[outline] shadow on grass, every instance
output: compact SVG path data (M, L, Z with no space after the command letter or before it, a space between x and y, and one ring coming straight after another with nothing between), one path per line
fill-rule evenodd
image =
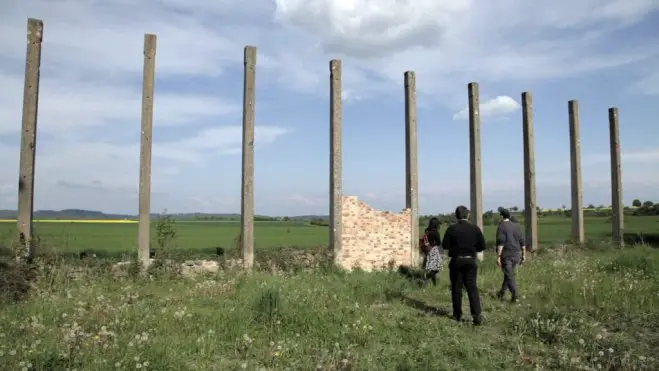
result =
M643 244L659 248L659 233L646 233L640 232L642 233L625 233L623 236L626 245L631 245Z
M66 261L85 260L89 259L115 261L123 261L132 260L137 258L137 251L127 251L123 250L115 251L110 251L102 249L87 249L80 251L58 251L55 249L42 249L36 251L36 257L50 257L55 256ZM218 257L226 257L228 251L221 247L210 247L206 248L173 250L169 253L176 260L180 259L184 260L193 259L218 259ZM158 250L150 250L150 258L158 258Z
M402 295L400 298L401 302L408 306L412 308L420 311L427 315L433 316L437 316L451 318L451 315L449 311L443 308L432 306L426 303L421 300Z
M425 280L425 272L421 270L412 268L408 266L400 265L398 268L398 273L404 277L417 285L422 286Z
M387 300L399 300L404 304L423 313L423 314L431 316L438 316L451 318L451 314L448 310L430 305L421 300L410 297L398 291L394 292L387 292ZM425 272L422 270L414 269L408 266L400 265L397 272L407 279L416 284L423 286L425 279Z

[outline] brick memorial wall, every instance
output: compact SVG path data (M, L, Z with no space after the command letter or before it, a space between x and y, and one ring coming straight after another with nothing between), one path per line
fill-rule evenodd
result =
M394 266L405 265L411 265L411 252L410 248L411 232L411 209L406 209L399 213L394 213L387 211L379 211L374 209L354 196L342 196L342 248L336 260L342 268L349 270L355 268L359 268L365 271L370 271L383 269L393 262Z

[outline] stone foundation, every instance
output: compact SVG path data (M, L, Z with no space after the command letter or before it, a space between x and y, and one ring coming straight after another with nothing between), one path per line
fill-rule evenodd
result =
M367 271L380 270L392 265L396 268L400 265L411 265L411 209L406 209L399 213L377 211L354 196L342 196L342 250L336 257L336 261L339 266L348 270L358 268Z

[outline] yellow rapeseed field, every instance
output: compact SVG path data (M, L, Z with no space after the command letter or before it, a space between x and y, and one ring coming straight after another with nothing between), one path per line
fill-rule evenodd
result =
M96 223L113 224L117 224L124 223L122 224L131 223L137 223L136 220L91 220L70 220L48 219L37 219L33 222L42 223ZM16 220L14 219L0 219L0 223L5 223L14 222L15 224Z

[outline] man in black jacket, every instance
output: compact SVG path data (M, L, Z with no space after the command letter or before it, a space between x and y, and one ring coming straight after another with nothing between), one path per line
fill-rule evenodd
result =
M485 239L483 233L479 227L468 222L469 210L464 206L457 206L455 213L458 222L450 226L445 233L442 243L450 258L449 267L451 286L453 310L453 317L460 322L462 315L462 287L466 288L469 300L471 313L474 325L480 325L482 322L480 297L477 285L477 275L478 269L477 256L481 255L485 248Z

